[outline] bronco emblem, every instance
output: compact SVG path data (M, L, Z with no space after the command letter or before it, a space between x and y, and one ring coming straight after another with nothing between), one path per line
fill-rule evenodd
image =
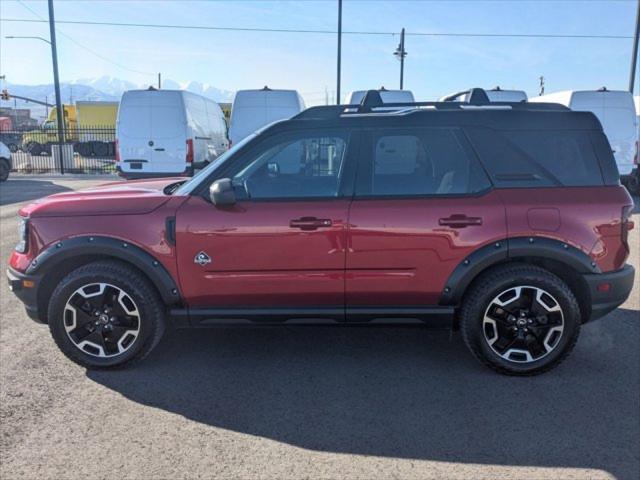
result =
M201 251L194 257L194 263L198 264L201 266L211 263L211 259L205 252Z

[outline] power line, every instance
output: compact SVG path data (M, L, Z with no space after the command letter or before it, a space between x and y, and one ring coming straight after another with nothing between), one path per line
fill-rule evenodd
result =
M292 29L257 28L249 27L222 27L190 25L130 23L118 22L82 21L62 20L56 20L57 24L104 26L169 29L224 31L262 32L273 33L320 34L337 34L336 30ZM542 34L538 33L522 34L477 33L447 32L406 32L406 36L441 37L475 37L498 38L556 38L579 39L632 39L632 36L620 35L569 34ZM345 35L373 35L396 36L398 32L368 31L341 31ZM7 22L39 23L46 22L45 20L6 18L0 21Z
M125 70L135 73L146 75L156 75L156 73L147 72L134 69L127 67L104 56L77 41L67 34L63 32L56 28L56 32L70 41L77 46L87 51L97 57L113 65ZM41 20L30 20L33 22L48 22L48 20L43 18L42 16L28 6L21 1L23 0L18 0L18 3ZM61 23L60 21L56 21L56 23Z

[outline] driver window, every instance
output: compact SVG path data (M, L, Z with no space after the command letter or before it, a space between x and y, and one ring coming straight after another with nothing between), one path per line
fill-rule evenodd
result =
M340 174L342 169L346 143L341 136L316 136L300 137L283 141L260 153L232 178L238 198L260 199L334 197L338 196Z

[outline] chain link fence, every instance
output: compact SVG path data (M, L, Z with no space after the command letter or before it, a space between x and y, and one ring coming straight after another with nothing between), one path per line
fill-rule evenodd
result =
M101 126L93 127L89 126L73 127L65 130L63 146L61 152L58 143L57 129L45 126L35 128L6 130L0 130L0 142L4 143L11 151L12 171L22 173L61 173L61 167L67 173L114 173L116 161L115 156L115 129Z

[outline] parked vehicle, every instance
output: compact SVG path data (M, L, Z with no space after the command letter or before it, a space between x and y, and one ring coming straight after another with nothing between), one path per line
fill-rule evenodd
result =
M77 142L74 146L74 150L81 155L85 157L94 156L103 157L115 155L115 146L113 138L113 132L115 128L119 102L87 101L79 101L75 104L77 112Z
M526 92L522 90L504 90L497 86L494 89L484 91L491 102L526 102L528 98ZM469 91L464 91L462 92L457 92L453 94L446 95L440 98L440 101L451 101L468 102Z
M413 93L409 90L388 90L383 87L381 87L378 91L384 103L411 103L415 102ZM353 91L349 93L346 100L345 104L360 104L364 98L365 94L369 91L365 90L358 91Z
M50 111L47 119L42 123L41 128L28 131L22 134L22 150L36 156L43 154L51 155L51 147L59 141L57 121L57 110L54 106ZM77 142L77 115L75 105L63 105L62 109L64 113L64 139L65 143L73 143Z
M637 132L636 114L632 94L627 91L613 91L603 88L592 91L564 91L531 98L529 102L551 102L565 105L573 110L593 112L599 120L613 150L622 183L626 185L633 181L632 174L634 167L634 157L636 152Z
M7 148L9 148L10 152L16 152L20 149L21 143L21 133L14 130L13 122L11 117L5 116L0 116L0 142L4 143Z
M225 119L221 109L214 101L187 91L150 89L128 91L123 94L118 114L116 135L118 162L117 168L121 176L128 178L141 178L174 175L193 175L195 169L201 169L228 149L229 145Z
M0 182L4 182L8 179L12 166L11 152L5 144L0 142Z
M273 122L290 118L305 109L304 101L296 90L281 90L271 89L265 86L262 90L241 90L236 93L232 106L229 128L229 138L232 144L236 144L255 131Z
M634 100L636 116L636 126L637 126L635 147L634 164L633 170L627 185L630 191L637 194L640 194L640 96L634 96Z
M113 130L114 130L118 106L118 102L88 101L80 101L73 105L63 105L64 116L65 142L73 144L73 151L85 157L94 156L110 156L114 154ZM39 129L26 132L22 135L22 149L32 155L40 155L44 153L51 155L52 146L58 142L57 108L53 107L50 112L48 117Z
M286 325L316 321L340 325L417 322L460 330L469 349L484 364L505 374L528 375L544 372L561 362L574 347L582 325L607 314L625 301L632 289L634 269L626 262L633 201L620 183L611 148L594 114L572 111L562 105L515 103L492 106L483 90L475 89L468 98L473 108L449 102L406 103L401 116L387 111L377 91L369 92L355 113L343 106L314 107L245 138L193 179L167 179L108 184L89 190L56 194L21 208L20 242L10 257L9 283L33 319L48 323L55 342L69 358L91 369L128 365L146 356L160 340L167 322L184 327L254 324Z

